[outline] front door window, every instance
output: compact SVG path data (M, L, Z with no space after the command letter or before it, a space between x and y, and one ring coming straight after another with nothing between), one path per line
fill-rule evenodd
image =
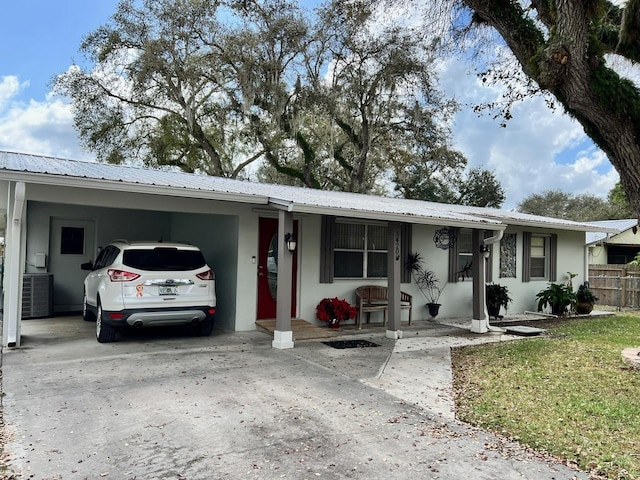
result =
M278 238L275 234L270 241L267 257L267 270L269 291L271 296L274 301L277 299L277 289L278 263Z

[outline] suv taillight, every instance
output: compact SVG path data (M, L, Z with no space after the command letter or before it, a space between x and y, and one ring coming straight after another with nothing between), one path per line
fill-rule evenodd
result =
M207 270L207 271L200 273L196 275L199 279L204 280L215 280L215 275L212 269Z
M116 269L108 269L107 273L109 277L112 282L126 282L135 280L141 276L135 273L120 270Z

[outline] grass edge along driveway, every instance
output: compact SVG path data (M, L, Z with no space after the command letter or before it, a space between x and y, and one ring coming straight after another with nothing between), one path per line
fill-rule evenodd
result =
M545 336L517 341L458 348L452 351L457 416L460 420L513 438L535 449L566 460L590 472L592 477L623 480L640 479L640 370L632 368L621 360L621 350L640 345L640 315L620 314L607 318L571 319L538 325L549 330Z

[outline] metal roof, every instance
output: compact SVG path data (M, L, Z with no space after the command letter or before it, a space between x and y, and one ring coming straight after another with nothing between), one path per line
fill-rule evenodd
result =
M637 227L638 223L638 219L622 219L618 220L611 220L587 222L593 226L613 228L619 231L616 233L621 233L634 227ZM590 231L586 233L586 244L589 245L601 242L609 237L606 232Z
M594 231L594 225L489 208L473 207L342 192L317 190L307 188L260 183L165 170L81 161L4 151L0 151L0 179L64 186L125 191L222 200L285 208L293 212L336 215L345 217L375 219L437 225L461 226L498 230L505 229L507 224L582 231ZM618 228L596 227L596 232L617 232Z

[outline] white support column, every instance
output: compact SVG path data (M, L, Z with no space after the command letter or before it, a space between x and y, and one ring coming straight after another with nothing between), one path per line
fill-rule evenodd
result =
M23 239L23 219L25 207L25 201L26 187L24 182L17 182L13 188L9 188L9 197L8 201L5 255L6 259L4 285L5 289L3 323L3 345L9 347L20 347L20 321L22 313L22 304L21 300L23 275L23 255L22 251Z
M278 211L278 261L277 292L276 326L272 343L272 348L285 349L294 348L291 324L292 286L293 258L295 252L290 252L287 247L285 240L287 233L293 235L293 213L282 209Z
M389 222L388 227L387 256L388 300L389 304L386 337L395 339L402 338L401 323L401 289L400 285L401 277L401 270L403 263L401 257L401 227L399 223L395 222Z

